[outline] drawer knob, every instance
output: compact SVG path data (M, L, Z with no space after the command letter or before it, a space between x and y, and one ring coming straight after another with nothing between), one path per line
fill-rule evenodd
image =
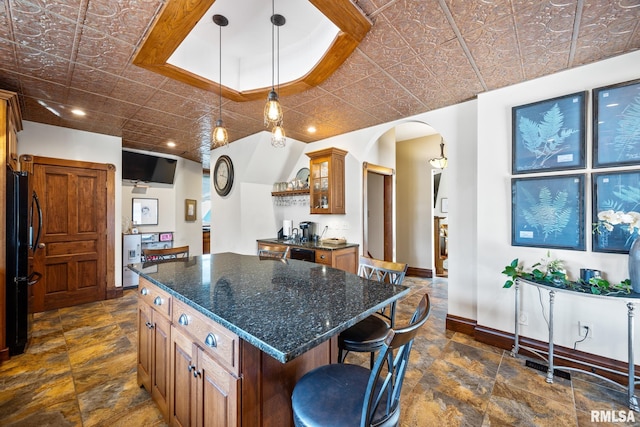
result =
M163 301L161 297L159 296L157 296L154 300L153 304L159 306L163 304Z
M142 288L140 292L143 296L145 296L149 294L149 290L146 288Z
M325 259L327 257L325 255L321 255L320 257L321 259Z
M206 338L205 340L205 344L210 347L213 348L217 347L217 341L215 337L212 333L209 333Z
M178 320L178 323L183 326L187 326L189 323L189 319L187 315L185 314L181 314Z
M145 324L149 329L153 329L154 327L154 325L152 323L148 322L145 323Z

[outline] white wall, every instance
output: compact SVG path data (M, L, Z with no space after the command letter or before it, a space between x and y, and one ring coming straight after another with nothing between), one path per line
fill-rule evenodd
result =
M121 188L119 184L121 180L121 138L117 137L75 130L32 122L23 121L23 130L18 135L18 155L29 154L39 156L63 159L92 162L115 165L116 169L115 176L115 212L121 212ZM121 226L121 217L117 214L115 220L116 239L115 246L115 286L121 286L121 275L118 267L121 263L122 258L121 249L121 237L119 233Z
M501 289L506 277L500 274L505 265L515 258L519 258L528 268L546 255L546 248L511 247L511 107L639 78L640 52L632 53L480 95L478 101L477 191L478 195L477 212L477 279L468 284L477 288L477 324L505 331L513 332L513 289ZM593 338L577 345L580 350L624 361L627 360L626 322L627 312L624 301L580 296L572 294L559 294L556 299L556 318L555 343L572 348L578 338L578 321L586 321L593 325ZM570 277L577 278L581 267L602 270L609 281L618 282L628 277L627 266L627 255L598 253L591 252L591 240L588 234L585 238L587 245L587 251L551 250L552 257L564 260ZM526 288L524 293L523 310L528 313L529 325L523 327L522 334L547 342L547 331L538 294L534 289ZM591 172L592 134L591 100L589 95L587 121L587 167L585 171L588 178ZM586 230L590 230L591 202L590 180L586 179ZM451 215L452 233L457 232L458 221ZM544 309L548 314L548 298L545 291L542 298ZM451 265L452 272L465 266ZM636 353L640 348L640 340L636 338ZM454 184L451 188L452 193L459 188Z

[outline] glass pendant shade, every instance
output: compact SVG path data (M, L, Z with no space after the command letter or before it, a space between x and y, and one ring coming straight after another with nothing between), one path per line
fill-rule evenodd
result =
M220 119L216 121L216 125L213 132L213 139L214 147L218 147L224 145L228 143L228 134L226 129L224 126L223 121Z
M448 159L444 155L444 143L442 137L441 140L440 146L441 152L440 157L431 159L429 161L430 165L435 168L442 169L446 168L448 163Z
M277 93L273 90L271 90L268 95L268 99L264 111L264 122L265 126L274 125L278 125L281 123L283 116L281 105L280 105Z
M286 142L286 138L284 129L281 125L277 125L273 127L272 132L271 145L277 148L281 148L285 147Z

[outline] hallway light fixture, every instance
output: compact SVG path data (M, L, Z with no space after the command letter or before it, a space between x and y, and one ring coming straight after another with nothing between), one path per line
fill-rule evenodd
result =
M275 73L276 53L277 52L277 86L279 91L279 47L280 43L279 32L280 27L286 23L285 17L275 13L275 0L272 0L272 15L270 19L272 26L272 88L268 95L267 102L264 109L264 122L265 126L273 125L271 143L273 147L281 148L285 146L286 140L283 124L283 113L281 105L279 101L278 95L275 89L276 85ZM277 50L276 49L275 34L277 26Z
M444 152L444 142L442 137L441 136L440 151L441 149L440 157L430 159L429 162L432 167L440 169L443 169L447 167L448 161L447 157L445 157Z
M221 46L222 28L228 25L228 20L224 15L215 14L213 17L213 22L219 26L219 117L215 124L212 136L213 148L222 147L220 146L228 145L228 134L226 129L224 126L222 118L222 84L221 82L222 78L221 74L222 62Z

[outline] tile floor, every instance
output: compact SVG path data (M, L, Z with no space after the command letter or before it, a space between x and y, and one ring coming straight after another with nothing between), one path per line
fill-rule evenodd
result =
M398 316L399 323L409 318L422 293L429 292L433 306L431 316L416 339L403 391L401 426L575 426L640 425L640 414L636 415L637 423L591 423L591 410L611 410L627 412L624 392L601 383L588 375L572 374L572 380L557 378L554 384L547 384L543 373L524 366L524 360L511 358L508 352L476 342L466 335L445 330L447 299L446 279L426 280L408 277L404 282L412 287L412 293L399 303ZM0 365L0 426L162 426L164 422L147 392L136 385L136 293L129 289L122 298L40 313L35 316L32 343L27 352ZM368 364L368 357L350 353L347 361Z

